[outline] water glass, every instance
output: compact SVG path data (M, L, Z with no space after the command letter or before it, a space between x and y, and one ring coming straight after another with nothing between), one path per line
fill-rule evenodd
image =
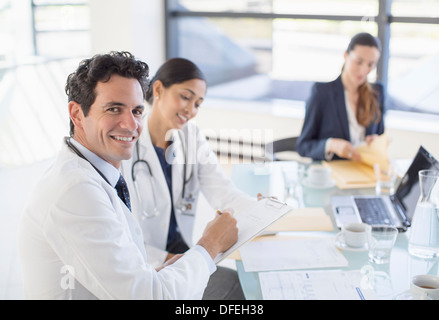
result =
M398 230L396 227L388 225L372 225L371 230L369 242L369 260L377 264L384 264L389 262L392 249L396 240L398 234Z
M395 191L395 184L397 177L397 173L393 165L389 164L387 168L384 167L377 163L373 165L376 181L376 195L387 194L392 195Z
M299 195L298 188L300 184L298 182L298 177L297 166L288 166L286 165L282 167L282 173L284 184L284 201L295 208L299 207L299 198L298 200Z

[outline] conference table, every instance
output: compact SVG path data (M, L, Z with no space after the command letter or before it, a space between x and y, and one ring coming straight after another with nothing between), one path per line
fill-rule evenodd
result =
M275 236L297 238L330 239L335 244L334 239L340 231L335 223L331 205L331 197L335 195L362 194L375 194L375 188L340 189L336 186L328 188L311 188L304 184L308 167L319 163L303 163L295 161L276 161L272 162L232 165L231 177L236 186L253 197L258 193L268 196L274 196L296 208L322 208L331 219L332 227L327 230L289 231L281 231ZM313 268L308 271L326 271L330 270L353 271L359 271L367 281L365 282L374 293L374 299L387 300L404 300L412 298L409 291L411 278L416 275L423 274L439 275L439 259L424 260L412 256L407 252L410 229L406 232L399 233L394 247L391 253L390 262L385 264L376 264L369 261L367 250L355 250L337 247L348 262L347 266L332 268ZM246 299L253 300L259 300L263 299L260 281L260 272L246 272L242 259L236 258L236 266L238 274Z

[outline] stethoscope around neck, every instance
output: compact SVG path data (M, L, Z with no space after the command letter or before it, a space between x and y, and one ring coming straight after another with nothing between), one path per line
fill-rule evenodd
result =
M110 186L111 184L109 181L100 170L87 159L72 143L71 140L70 142L71 137L65 137L64 140L66 144L71 150L72 151L81 158L85 160L90 163L90 164L99 174Z
M135 146L136 152L136 159L133 163L131 167L131 174L137 198L139 202L141 215L140 219L151 218L156 217L159 213L157 206L157 199L156 194L157 190L156 185L150 164L144 159L140 159L139 142L137 141ZM192 176L192 171L188 179L186 179L187 173L187 164L188 160L187 151L184 145L184 141L181 136L181 132L179 132L180 138L183 145L184 160L183 175L183 180L182 191L181 196L174 207L175 210L179 210L184 214L190 211L192 204L187 202L185 198L186 184L191 180ZM142 191L135 173L135 167L144 166L146 171L149 175L149 181L151 189L153 201L152 210L148 210L147 202L146 195L142 196L141 191Z

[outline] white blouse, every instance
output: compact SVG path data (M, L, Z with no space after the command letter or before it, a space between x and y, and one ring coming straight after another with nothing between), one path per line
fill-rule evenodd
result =
M353 111L348 101L347 94L345 90L345 105L348 118L349 129L350 137L350 141L353 146L356 146L365 140L365 135L366 131L365 127L359 124ZM332 160L334 153L329 152L329 146L331 138L326 140L325 149L325 157L327 161Z
M353 111L353 110L348 102L346 90L345 93L345 102L348 119L350 135L350 142L351 142L353 146L355 146L364 141L365 141L365 133L366 131L364 126L360 125L357 121L356 116Z

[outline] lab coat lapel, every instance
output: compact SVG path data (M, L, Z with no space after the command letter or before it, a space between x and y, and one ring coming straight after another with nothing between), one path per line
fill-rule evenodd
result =
M184 177L184 171L187 153L188 144L188 139L193 139L188 133L188 125L179 131L174 130L173 135L174 147L173 151L175 156L174 163L172 167L173 191L174 212L176 217L177 223L180 229L181 234L186 243L190 246L192 246L192 236L194 225L196 206L196 202L192 204L195 205L191 210L192 214L183 214L178 205L182 197L184 181L183 179L187 180L194 169L194 166L190 165L186 166L187 170L185 178ZM185 194L184 196L188 196L192 188L190 186L194 181L195 178L191 177L191 182L186 185ZM184 141L180 140L184 138ZM189 164L191 163L189 158ZM196 197L199 195L193 195Z
M184 145L187 141L181 141L180 136L177 130L173 130L173 148L174 162L172 168L172 179L173 199L174 205L181 199L182 193L183 179L185 158L184 153ZM184 136L184 132L182 132L181 136Z
M147 259L146 250L145 252L143 237L142 232L138 223L136 219L130 210L124 205L122 201L120 201L120 209L122 210L127 222L128 228L130 229L130 233L133 239L143 256L145 260ZM117 193L116 191L116 196L118 197Z

